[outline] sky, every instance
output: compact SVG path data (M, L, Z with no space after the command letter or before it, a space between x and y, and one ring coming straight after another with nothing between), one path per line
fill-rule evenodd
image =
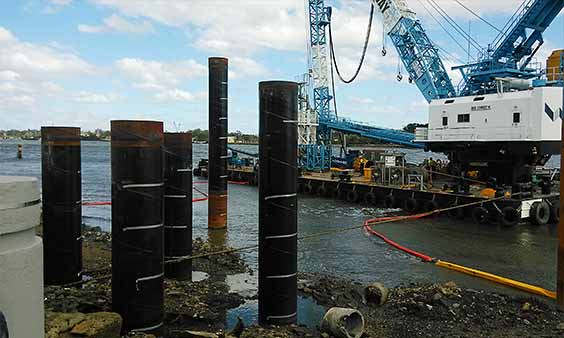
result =
M213 56L229 57L229 131L258 132L258 82L268 80L298 80L308 69L306 8L303 0L3 0L0 7L0 129L34 129L51 125L79 126L84 130L108 129L111 119L151 119L163 121L167 131L179 131L198 128L207 129L207 58ZM415 85L396 81L400 62L390 39L384 39L381 15L376 12L365 63L357 80L351 85L337 83L336 92L339 115L381 127L398 128L410 122L426 122L427 104ZM369 16L370 0L325 0L333 9L333 30L337 61L345 77L354 72L360 56ZM459 35L430 7L429 0L408 0L430 37L443 51L443 60L447 68L468 61L467 41ZM497 31L466 10L454 0L433 0L483 47L495 39ZM522 0L458 0L499 29L503 27ZM545 43L536 56L542 64L553 49L564 48L564 13L560 14L544 35ZM476 58L477 50L472 48L470 58ZM451 72L456 83L460 76ZM381 52L384 46L388 52L384 57ZM454 37L449 37L441 25Z

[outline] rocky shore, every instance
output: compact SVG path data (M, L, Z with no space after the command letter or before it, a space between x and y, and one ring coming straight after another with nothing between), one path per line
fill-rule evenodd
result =
M453 283L424 285L412 284L389 289L378 283L366 284L326 275L303 273L299 277L299 290L301 297L310 298L327 310L332 307L347 307L359 310L365 318L365 337L381 338L442 337L494 337L498 338L521 337L564 337L564 313L557 311L554 305L536 299L504 295L459 287ZM256 290L244 293L231 290L226 280L230 275L245 274L252 277L253 273L236 252L223 255L197 259L193 262L194 271L199 271L193 282L165 280L165 322L168 332L166 337L244 337L331 337L326 333L319 332L319 326L260 327L239 321L235 327L226 328L227 312L256 297ZM111 236L97 228L84 227L84 254L85 276L92 280L79 286L50 286L45 288L46 338L80 337L118 338L122 319L116 314L111 312L111 289L109 276L111 260ZM194 245L194 255L217 251L217 246L196 238Z

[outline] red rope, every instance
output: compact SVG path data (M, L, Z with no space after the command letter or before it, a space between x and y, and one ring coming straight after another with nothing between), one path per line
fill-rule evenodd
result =
M385 217L370 219L365 221L364 226L365 230L371 234L380 238L386 243L391 246L412 256L419 258L425 262L429 262L433 261L433 258L429 256L419 252L413 250L399 244L391 240L381 233L376 231L372 228L372 224L383 221L394 220L400 220L417 219L425 217L430 215L431 213L427 212L421 214L406 216Z

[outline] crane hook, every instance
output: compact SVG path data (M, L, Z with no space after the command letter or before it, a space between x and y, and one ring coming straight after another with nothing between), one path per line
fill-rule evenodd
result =
M387 52L386 48L384 46L381 51L382 56L386 56Z
M400 73L398 73L397 77L397 81L400 82L402 81L403 77L404 76Z

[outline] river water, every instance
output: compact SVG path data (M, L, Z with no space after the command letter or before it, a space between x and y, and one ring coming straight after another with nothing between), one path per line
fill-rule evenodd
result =
M442 217L382 225L379 230L394 240L408 247L447 261L465 265L555 290L556 281L557 226L553 225L537 227L525 224L512 228L506 228L496 225L475 225L469 220L460 221ZM516 293L517 291L420 262L416 259L394 250L379 240L369 236L363 230L358 229L344 233L299 242L299 270L306 272L323 272L363 281L379 281L391 287L412 282L441 282L453 280L462 286L479 289L495 290L506 293ZM367 218L361 205L300 195L299 204L299 231L302 236L361 224ZM257 187L230 185L227 243L234 248L257 243L258 205L258 192ZM83 199L89 201L107 201L111 199L109 142L82 142L82 165ZM40 141L0 141L0 175L20 175L41 177ZM99 207L83 207L83 222L109 231L111 226L111 211L109 206ZM194 203L194 237L207 238L207 202ZM194 166L202 158L207 158L207 145L194 144ZM418 150L407 150L407 161L418 162L428 155ZM241 254L253 269L257 268L257 255L255 250ZM23 160L16 159L16 143L23 143ZM384 215L391 210L371 209L371 213ZM245 151L256 152L257 146L241 146ZM554 158L549 163L552 167L558 164L559 158ZM199 188L206 189L206 185L198 185Z

